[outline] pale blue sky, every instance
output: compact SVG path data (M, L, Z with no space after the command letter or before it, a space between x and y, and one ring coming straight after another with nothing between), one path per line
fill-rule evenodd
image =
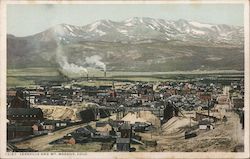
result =
M101 19L109 19L115 21L121 21L133 17L145 17L160 18L168 20L174 20L183 19L216 24L225 24L243 26L244 20L244 8L243 4L169 4L162 5L156 4L111 4L74 4L60 5L36 4L32 5L28 4L9 4L7 8L7 32L19 36L28 36L45 30L57 24L63 23L82 26Z

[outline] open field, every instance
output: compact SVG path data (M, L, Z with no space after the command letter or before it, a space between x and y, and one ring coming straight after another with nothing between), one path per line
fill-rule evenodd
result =
M35 86L37 82L45 80L47 81L60 80L60 75L58 71L54 68L25 68L21 69L8 69L7 72L7 86L10 87L25 87L29 86L30 87Z
M103 71L91 68L88 68L89 73L88 74L89 82L86 81L87 77L87 73L77 74L69 74L55 68L25 68L21 69L8 69L7 74L7 83L8 87L21 87L34 86L43 82L52 82L54 81L63 83L73 79L77 79L81 78L82 80L75 81L75 84L91 86L108 85L112 84L112 80L121 81L142 81L146 82L159 81L164 81L166 80L171 81L176 80L181 81L192 80L196 78L201 78L205 77L212 78L216 77L217 80L231 79L232 80L238 80L244 76L243 71L229 70L202 71L185 71L163 72L127 72L117 71L107 72L106 77L104 77L104 73Z
M57 70L58 69L52 68L47 68L43 67L45 68L31 68L15 69L8 69L7 72L8 76L16 76L20 77L24 76L22 77L29 76L58 76L59 74Z
M62 144L54 145L45 149L44 151L47 152L97 152L101 150L101 143L91 142L92 143L80 144L76 144L72 145L68 144Z

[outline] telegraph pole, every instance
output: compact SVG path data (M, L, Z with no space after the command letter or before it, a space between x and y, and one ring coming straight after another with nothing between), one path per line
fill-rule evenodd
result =
M190 116L190 129L192 125L191 124L191 113Z
M207 102L208 106L208 116L210 116L210 109L209 98Z

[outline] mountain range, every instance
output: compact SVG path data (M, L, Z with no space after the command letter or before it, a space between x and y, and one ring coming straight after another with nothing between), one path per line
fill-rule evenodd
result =
M7 39L7 60L9 68L26 67L59 67L60 56L66 56L69 63L84 66L84 59L89 56L98 55L107 66L108 70L152 71L215 70L226 69L235 70L242 70L244 61L244 28L241 26L234 26L223 24L210 24L193 21L189 21L182 19L176 21L143 17L134 17L118 22L107 20L100 20L84 26L77 26L66 24L59 24L39 33L24 37L18 37L8 34Z

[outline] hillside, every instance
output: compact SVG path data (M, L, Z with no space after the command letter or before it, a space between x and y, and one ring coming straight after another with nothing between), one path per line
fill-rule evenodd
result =
M86 58L98 57L99 62L101 61L109 70L116 71L179 71L202 70L243 70L244 56L244 46L243 27L237 26L207 24L185 20L169 21L161 19L145 18L140 18L137 17L118 22L107 20L101 20L81 27L65 24L57 25L42 32L31 36L23 37L16 37L12 35L8 35L7 40L7 56L8 68L37 67L51 67L64 68L65 64L74 69L79 69L87 67L96 67L103 70L103 67L99 67L96 62L89 63Z

